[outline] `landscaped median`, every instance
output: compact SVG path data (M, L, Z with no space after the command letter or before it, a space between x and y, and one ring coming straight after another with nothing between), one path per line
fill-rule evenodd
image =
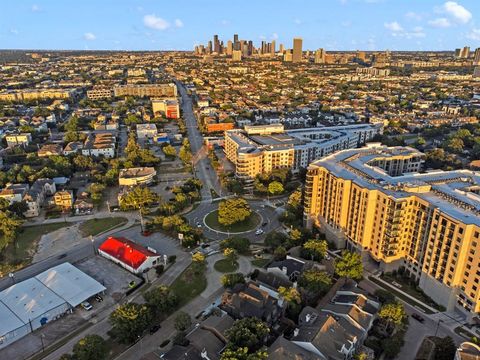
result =
M229 226L225 226L219 223L218 218L218 209L209 213L205 218L205 224L212 229L221 232L228 233L226 232L235 233L240 233L253 230L259 226L261 221L260 215L254 212L246 219L244 221L238 222Z
M418 300L412 297L407 296L403 293L398 291L393 285L388 284L388 283L373 276L369 276L368 279L383 288L389 291L393 294L400 299L417 308L427 314L433 314L437 312L437 310L431 308L422 303Z

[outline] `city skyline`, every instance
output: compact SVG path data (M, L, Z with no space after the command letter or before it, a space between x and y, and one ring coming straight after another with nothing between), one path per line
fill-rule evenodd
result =
M0 18L0 49L102 50L191 50L195 45L207 43L215 33L222 39L231 39L234 34L239 34L239 39L251 39L256 47L263 41L284 44L286 48L292 47L292 38L299 37L303 39L303 50L324 48L328 51L345 50L450 50L466 45L475 48L480 46L480 25L475 17L480 11L480 4L474 1L428 1L350 0L334 0L313 4L307 1L279 3L267 0L257 4L245 15L245 4L224 4L217 0L199 5L185 0L182 7L175 3L163 3L145 0L125 1L103 1L98 3L88 0L74 5L59 3L51 0L3 3Z

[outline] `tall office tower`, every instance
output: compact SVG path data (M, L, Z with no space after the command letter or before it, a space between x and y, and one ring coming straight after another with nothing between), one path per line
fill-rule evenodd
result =
M223 41L220 41L220 46L219 53L222 54L225 52L225 48L224 43Z
M266 51L266 45L265 41L262 41L261 44L261 54L264 54Z
M253 41L251 40L249 41L248 42L248 54L249 56L253 54L254 51L253 46Z
M233 48L233 44L231 40L228 40L227 45L226 52L227 56L231 56L232 54Z
M218 35L214 35L213 40L213 51L217 53L217 54L220 53L220 44L218 39Z
M199 54L202 55L205 53L205 49L204 45L199 45Z
M210 41L208 42L207 53L210 54L212 53L212 41Z
M294 38L293 41L293 45L292 62L297 63L297 62L301 62L302 58L302 39L300 38Z
M247 42L245 40L241 40L243 41L240 41L241 47L240 51L241 51L243 57L248 57L249 55L249 50Z
M480 65L480 48L477 48L474 53L474 65Z
M460 58L467 59L470 57L470 47L466 46L464 47L463 47L460 53Z
M199 48L200 47L196 46L194 48L194 54L197 55L199 54Z
M238 42L239 38L238 40L238 34L234 34L234 38L233 42L234 44Z
M456 48L455 51L455 57L458 58L460 57L461 50L460 48Z
M323 48L320 48L315 52L314 63L319 64L324 64L325 62L325 52Z
M280 44L279 48L279 52L282 53L284 52L284 45L282 44Z
M238 50L233 50L232 56L232 60L235 61L241 61L242 59L242 51Z
M275 40L274 39L271 43L270 52L272 56L275 56L276 48L275 50L276 44Z

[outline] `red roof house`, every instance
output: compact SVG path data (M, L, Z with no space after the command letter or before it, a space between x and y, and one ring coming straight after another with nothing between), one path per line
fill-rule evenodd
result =
M105 257L120 265L131 272L136 274L141 273L158 264L161 256L153 252L132 241L122 237L117 238L115 237L109 237L99 246L99 253Z

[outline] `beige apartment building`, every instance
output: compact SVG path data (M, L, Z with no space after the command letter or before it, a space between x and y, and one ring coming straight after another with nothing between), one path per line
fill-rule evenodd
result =
M48 99L69 99L74 95L75 91L71 89L29 89L25 90L5 92L0 92L0 101L23 101L27 100Z
M480 311L480 265L478 258L480 239L480 173L467 170L421 172L423 154L414 149L406 147L386 147L371 143L369 147L352 150L344 150L312 163L308 168L305 199L304 218L308 226L314 224L322 228L337 242L337 246L355 249L378 262L382 270L391 271L402 266L419 281L419 285L433 300L451 310L458 308L470 319Z
M153 84L131 85L119 85L114 87L114 97L125 96L150 97L171 97L176 98L177 94L177 86L173 83L166 84Z

